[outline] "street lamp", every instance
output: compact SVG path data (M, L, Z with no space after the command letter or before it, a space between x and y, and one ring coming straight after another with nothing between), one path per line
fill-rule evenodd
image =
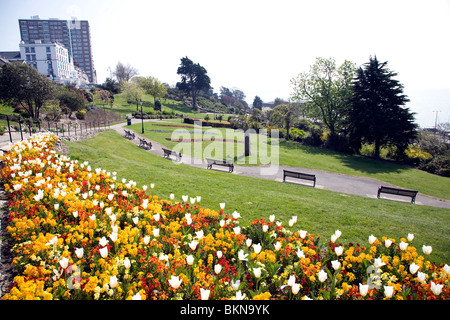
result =
M141 116L142 130L142 134L144 134L144 130L143 119L143 102L141 98L140 100L141 112Z

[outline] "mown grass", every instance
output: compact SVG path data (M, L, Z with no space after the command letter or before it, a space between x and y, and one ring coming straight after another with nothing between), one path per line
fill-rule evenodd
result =
M382 160L378 160L336 152L328 149L302 145L291 141L279 140L279 164L296 167L320 170L349 175L367 177L390 183L403 188L417 190L421 193L443 199L450 200L450 178L430 174L424 171ZM188 126L193 129L184 129L190 132L194 131L199 132L212 130L182 123L181 120L171 120L169 121L157 121L144 124L144 136L169 148L173 149L178 143L167 140L175 130L183 130L183 128L170 127L164 126L170 124ZM243 143L235 143L233 153L227 154L224 143L222 154L224 159L234 159L237 164L244 165L253 163L247 158L241 162L243 155ZM183 143L185 154L205 159L208 155L203 152L212 142L203 142L201 155L194 154L194 144L189 147L188 143ZM134 124L129 128L141 134L141 124ZM224 139L227 137L226 129L213 128L219 132ZM243 142L243 133L237 140ZM214 135L203 134L206 139ZM258 148L254 148L251 152L259 152ZM258 153L257 158L259 164L260 157ZM270 145L266 149L271 150ZM194 138L194 134L189 135ZM160 130L164 132L156 132Z
M299 218L293 230L302 229L321 236L327 241L337 228L344 233L340 240L344 244L350 242L368 245L368 237L372 234L379 238L386 236L396 239L397 243L409 233L415 233L414 245L421 251L422 245L432 245L433 252L429 259L438 263L448 263L450 256L448 249L450 242L449 238L450 230L448 222L450 210L403 203L366 198L295 185L202 169L172 162L143 150L113 131L106 131L91 139L75 143L66 143L70 149L69 157L83 161L88 161L93 169L98 167L111 172L117 172L119 180L123 178L137 182L138 186L155 184L155 188L146 192L168 199L170 193L174 193L177 201L181 201L181 195L202 196L201 205L218 211L220 202L226 202L226 212L231 213L236 210L242 214L242 225L248 225L252 220L263 218L267 220L271 214L276 214L276 219L287 225L289 219L295 215Z

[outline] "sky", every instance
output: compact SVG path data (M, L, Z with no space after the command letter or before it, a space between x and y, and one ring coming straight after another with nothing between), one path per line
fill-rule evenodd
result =
M317 57L334 58L339 65L348 59L360 66L376 55L379 61L388 61L388 68L398 73L397 79L404 85L404 92L410 100L407 105L416 115L416 122L422 127L434 127L435 123L450 122L450 0L380 0L376 1L362 0L280 0L276 1L254 0L143 0L0 0L0 51L19 51L20 36L18 19L27 19L37 14L42 19L55 18L89 20L93 56L99 84L105 81L119 61L135 67L141 76L153 76L171 85L181 80L177 72L181 58L186 56L206 68L215 92L219 93L221 86L243 90L250 105L257 94L266 103L278 97L288 100L293 91L289 81L300 73L308 71Z

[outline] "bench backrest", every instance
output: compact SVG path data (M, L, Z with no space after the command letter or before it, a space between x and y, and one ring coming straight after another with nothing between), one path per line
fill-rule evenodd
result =
M409 196L416 196L418 192L418 191L413 190L401 189L389 187L382 186L381 188L380 186L380 192L398 195Z
M315 175L308 174L304 173L296 172L292 171L284 170L284 176L294 177L307 180L312 180L312 181L316 179Z

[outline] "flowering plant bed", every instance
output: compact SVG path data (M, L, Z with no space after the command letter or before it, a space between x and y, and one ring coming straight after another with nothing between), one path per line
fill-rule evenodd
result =
M423 257L432 253L432 248L427 246L421 248L423 255L413 246L414 236L410 234L400 240L370 236L366 245L338 243L341 231L337 230L328 242L304 230L291 232L273 216L253 221L249 226L239 226L240 213L227 211L224 203L218 212L199 206L201 198L184 195L177 201L173 195L168 199L160 199L153 194L154 186L138 188L133 181L117 180L116 175L57 154L53 149L57 138L49 134L41 134L17 144L3 158L2 179L8 196L10 217L8 231L13 242L13 264L18 272L13 286L3 299L238 299L353 299L450 299L450 290L448 285L450 269L448 265L437 266ZM298 222L295 216L287 222L291 228Z

